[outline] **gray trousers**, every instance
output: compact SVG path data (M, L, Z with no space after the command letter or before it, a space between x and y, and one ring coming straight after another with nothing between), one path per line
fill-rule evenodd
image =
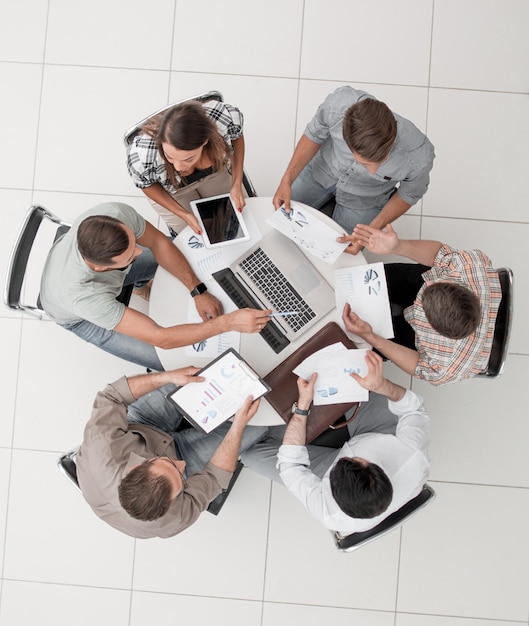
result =
M398 421L398 417L389 411L387 398L371 392L369 402L362 404L356 418L347 427L351 438L364 433L372 433L395 434ZM269 427L267 437L240 455L241 459L246 467L277 482L281 482L279 471L276 467L278 449L282 444L286 425ZM310 470L321 479L334 462L338 453L338 449L319 446L307 445L310 461Z

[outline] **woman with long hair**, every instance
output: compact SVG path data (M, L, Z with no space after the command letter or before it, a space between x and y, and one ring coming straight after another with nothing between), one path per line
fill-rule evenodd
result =
M129 173L135 185L145 193L154 209L163 217L171 231L175 234L188 224L197 234L201 231L198 222L190 210L189 200L230 192L238 211L246 205L243 190L243 170L244 154L243 115L237 108L225 103L214 100L203 103L192 101L178 104L149 120L135 136L127 149L127 164Z

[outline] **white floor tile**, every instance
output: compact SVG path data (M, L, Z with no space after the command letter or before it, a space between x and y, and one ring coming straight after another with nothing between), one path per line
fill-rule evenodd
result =
M171 102L211 90L217 90L222 93L225 101L239 108L244 116L245 156L245 168L257 191L259 196L273 196L293 150L294 142L293 130L295 123L297 92L297 81L290 79L253 76L237 76L196 73L172 72L170 96Z
M6 448L0 448L0 563L3 563L4 550L5 546L5 534L8 496L9 490L9 483L11 459L11 450Z
M130 589L133 558L134 540L118 532L97 518L81 495L58 470L56 465L57 453L15 450L13 454L8 511L4 571L4 577L11 579L126 589Z
M305 7L301 72L301 78L324 79L347 81L352 79L369 82L426 86L428 80L429 56L432 11L432 2L417 0L402 0L398 3L387 0L376 3L366 3L359 0L329 0L325 2L307 2Z
M529 169L529 154L526 148L529 142L529 112L526 95L439 89L432 89L430 93L428 127L428 136L435 146L437 155L432 172L430 188L423 201L423 214L428 215L471 218L485 220L517 221L528 222L525 198L526 173Z
M39 63L43 61L45 38L46 32L47 4L38 0L19 0L15 2L3 2L0 8L0 61L7 61Z
M425 217L423 221L422 238L439 240L459 249L480 249L490 258L494 267L510 267L514 274L514 307L512 332L509 347L509 353L518 353L529 354L529 328L525 321L529 318L529 292L525 287L525 277L527 269L527 256L529 237L529 224L513 224L472 220L442 219L437 219Z
M529 366L529 356L509 355L505 373L499 379L476 378L458 383L437 388L415 379L413 389L424 397L432 418L431 451L432 461L431 480L525 487L529 488L529 472L526 455L527 448L526 444L529 439L529 422L526 417L526 412L520 405L520 391L526 383ZM495 462L499 456L502 462Z
M390 612L363 611L352 609L284 604L265 603L262 626L280 626L292 624L302 624L306 626L320 626L324 624L333 624L333 626L349 626L357 624L364 626L394 626L394 614ZM323 575L320 581L324 585L325 578Z
M51 0L50 5L46 45L46 62L52 64L84 65L149 69L169 69L172 38L172 24L174 12L174 2L170 0L149 0L149 10L145 12L145 4L139 0L127 0L126 7L120 2L107 2L103 0L93 0L89 3L65 0ZM98 91L103 97L104 91Z
M1 626L19 626L37 623L41 626L69 626L74 623L78 626L91 626L100 623L116 626L129 626L130 592L121 590L70 586L6 580L4 581L0 619ZM78 567L83 566L79 562Z
M125 150L122 139L124 132L143 117L163 105L167 96L168 74L161 72L106 68L47 66L44 73L42 104L39 131L35 185L37 189L106 194L135 194L135 188L127 172ZM137 85L149 85L140 90Z
M433 504L404 526L399 573L399 584L397 610L403 612L521 621L527 618L529 603L527 592L529 584L529 546L526 540L529 521L529 490L433 483L438 496ZM502 462L502 454L496 454L491 462Z
M435 3L433 27L431 84L435 86L452 87L466 89L481 89L497 91L510 91L529 92L529 82L527 78L527 60L529 56L529 39L527 35L529 27L529 6L525 0L507 0L499 4L493 0L468 0L462 3L457 0L443 0Z
M380 610L394 610L396 596L400 530L349 554L342 554L335 546L331 532L311 518L302 505L282 485L274 484L270 520L266 574L265 601L298 604L308 604ZM376 585L371 584L376 579Z
M419 614L415 615L398 613L397 616L395 626L516 626L516 624L525 625L526 621L520 622L504 621L492 620L488 619L460 618L453 616L438 616Z
M218 517L204 511L195 524L180 534L168 540L152 540L136 543L133 590L164 592L250 600L262 600L268 518L269 492L269 481L245 469L237 481Z
M169 616L174 616L173 619L188 626L203 626L209 624L217 624L228 623L232 626L261 626L261 617L262 609L261 602L192 596L137 592L133 592L130 626L144 626L151 623L166 623Z
M2 417L0 421L0 446L5 447L11 447L13 435L13 428L16 405L16 393L19 370L18 365L20 357L20 342L22 321L19 319L2 319L0 325L0 344L2 347L2 356L4 363L2 375L2 400L3 404Z
M245 2L241 0L226 0L221 4L213 0L204 0L200 5L200 13L197 17L197 5L194 0L179 0L176 7L175 32L172 69L177 70L284 77L298 77L303 4L301 0L286 2L279 0L269 0L265 2ZM193 29L184 25L197 25ZM227 28L218 28L223 23Z
M0 101L0 117L11 122L4 125L3 134L3 148L0 154L0 187L31 189L33 183L34 165L34 153L36 145L42 68L37 65L10 63L0 63L0 82L3 94L9 94L8 98L2 97Z
M14 442L15 447L64 452L80 444L85 424L90 417L93 401L97 392L122 375L132 375L146 371L138 366L128 363L89 344L51 321L24 321L21 351L21 364L17 394Z

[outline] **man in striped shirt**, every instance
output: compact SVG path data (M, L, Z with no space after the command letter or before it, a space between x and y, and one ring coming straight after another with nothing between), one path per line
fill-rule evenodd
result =
M491 350L495 322L501 299L501 287L498 276L487 256L479 250L461 251L436 241L422 240L400 240L390 224L384 231L365 225L358 225L354 232L361 244L372 252L380 254L392 253L409 258L418 264L385 264L390 302L403 307L403 315L394 317L395 339L391 341L378 336L367 322L362 320L346 305L343 316L346 329L359 336L406 372L436 385L454 382L474 376L486 368Z

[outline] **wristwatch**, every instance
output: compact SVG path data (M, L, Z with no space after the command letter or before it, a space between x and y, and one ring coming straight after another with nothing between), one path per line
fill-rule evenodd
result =
M304 416L309 416L311 411L311 409L310 408L306 410L301 409L297 407L297 402L294 402L292 406L292 414L296 414Z
M205 284L204 283L200 283L190 292L190 296L194 298L195 296L200 295L206 292L207 288Z

